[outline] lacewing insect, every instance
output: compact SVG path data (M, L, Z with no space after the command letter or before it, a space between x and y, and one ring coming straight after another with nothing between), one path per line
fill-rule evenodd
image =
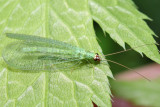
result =
M101 60L98 53L96 53L90 52L78 47L68 44L64 42L59 41L45 38L41 37L28 35L20 34L15 34L7 33L6 36L10 38L21 40L20 42L14 42L8 45L7 46L4 50L2 54L4 60L10 67L22 70L52 70L57 68L59 69L72 67L77 64L83 63L84 62L97 63Z
M100 63L102 60L99 54L87 51L86 50L69 44L64 42L46 38L41 37L37 36L28 35L20 34L16 34L8 33L5 35L9 38L20 40L22 41L18 42L14 42L6 46L6 47L3 51L2 55L4 60L10 67L22 70L49 70L58 69L69 68L81 63L85 62L89 63L100 64ZM110 60L106 60L108 61L119 65L128 69L131 69L117 62L112 61ZM110 54L103 56L107 56L116 54L130 50L132 49L128 49L128 50L123 51ZM146 79L148 80L150 80L141 74L135 71L137 73ZM152 44L147 44L150 45Z

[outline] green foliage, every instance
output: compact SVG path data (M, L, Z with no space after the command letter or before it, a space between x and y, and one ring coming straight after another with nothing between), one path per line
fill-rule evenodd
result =
M11 40L5 38L5 33L21 33L26 34L43 36L49 38L66 42L91 51L101 53L101 49L98 45L93 27L93 19L101 26L103 30L109 33L112 39L113 39L124 48L125 42L132 47L138 46L155 42L152 36L153 33L142 19L148 19L146 16L137 11L133 2L129 0L82 0L76 1L72 0L68 1L56 0L27 0L29 1L21 0L0 0L0 35L1 45L0 54L6 44L10 44ZM98 65L92 68L85 66L79 69L74 69L67 72L59 71L55 73L47 72L32 73L28 72L20 72L13 70L9 70L1 58L0 75L0 100L1 98L0 105L3 106L48 106L52 106L59 107L63 106L74 107L79 106L83 107L87 106L88 107L93 106L92 101L98 105L102 107L111 107L110 97L110 93L109 84L107 76L112 77L112 73L107 65ZM156 46L152 45L144 47L134 49L141 53L145 53L148 57L155 61L159 62L159 55Z
M146 56L155 61L159 63L160 63L160 56L157 50L157 47L153 45L149 45L144 47L134 48L135 47L141 46L145 44L151 44L156 43L152 36L154 33L147 25L142 19L149 19L148 17L141 13L136 10L135 6L131 0L124 0L126 1L120 0L105 0L99 1L94 0L90 2L91 11L93 19L101 26L103 30L109 33L111 38L117 42L120 45L125 48L125 43L126 43L140 53L144 53ZM105 5L106 3L107 5L107 6Z
M129 81L112 81L111 84L112 84L111 86L114 93L119 96L126 99L130 100L136 104L139 105L153 107L159 107L160 105L159 98L160 100L160 87L159 85L160 79L155 79L157 80L151 80L153 81L149 82L145 80Z

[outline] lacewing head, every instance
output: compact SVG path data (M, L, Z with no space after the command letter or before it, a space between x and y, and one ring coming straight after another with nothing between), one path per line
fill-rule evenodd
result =
M94 59L94 61L100 61L101 60L99 55L100 54L96 53Z

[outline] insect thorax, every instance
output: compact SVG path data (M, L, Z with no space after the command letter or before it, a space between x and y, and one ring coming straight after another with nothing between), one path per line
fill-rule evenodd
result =
M77 50L75 54L75 56L79 57L79 59L93 59L95 55L94 53L85 51L86 50Z

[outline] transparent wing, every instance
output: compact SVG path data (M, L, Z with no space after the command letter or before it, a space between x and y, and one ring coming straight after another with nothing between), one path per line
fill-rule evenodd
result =
M38 36L29 35L21 34L7 33L6 32L6 36L10 38L19 40L31 42L44 43L50 45L54 45L55 47L55 45L59 47L60 48L64 48L71 49L74 50L72 49L77 50L75 49L84 50L82 49L77 47L64 42L56 40L51 39Z
M60 69L72 67L76 65L77 64L81 63L81 61L78 56L75 55L75 50L70 49L62 46L59 48L59 45L55 44L50 45L45 43L29 42L23 42L25 41L17 43L12 43L8 45L7 46L3 51L3 53L2 55L5 61L10 67L23 70L47 70Z

